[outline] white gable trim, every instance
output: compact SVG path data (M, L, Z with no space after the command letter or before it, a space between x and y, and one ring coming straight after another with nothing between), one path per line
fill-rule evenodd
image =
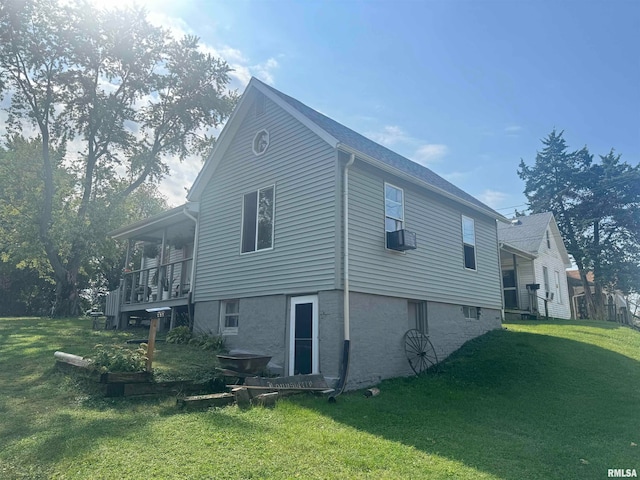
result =
M331 146L331 147L336 148L339 143L337 139L321 128L314 122L296 109L271 90L255 79L252 79L249 85L254 87L272 101L321 138Z
M553 240L556 244L559 251L562 259L566 267L569 268L571 265L571 261L563 239L556 222L554 216L552 215L549 225L552 230L552 234ZM546 241L544 235L543 233L543 241Z
M337 146L338 142L335 138L289 104L256 79L252 78L245 90L236 108L225 125L216 142L214 149L196 178L187 196L188 201L199 201L207 185L213 176L218 165L229 147L245 116L250 111L251 101L255 96L254 91L260 92L334 148Z

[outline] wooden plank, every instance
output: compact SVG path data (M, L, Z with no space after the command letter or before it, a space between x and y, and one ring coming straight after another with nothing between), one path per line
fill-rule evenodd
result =
M235 398L236 402L240 408L245 408L250 405L251 399L249 392L246 388L242 387L235 388L232 392Z
M218 407L229 405L235 401L235 395L231 393L217 393L213 394L190 396L181 398L177 398L176 405L182 408L189 407L197 408Z
M101 383L147 383L152 381L153 377L151 373L147 372L108 372L101 375L100 380Z
M259 377L251 377L245 379L245 387L257 390L265 389L269 390L289 390L312 391L323 391L330 388L327 383L323 375L319 374L312 374L310 375L298 375L292 376L271 378Z

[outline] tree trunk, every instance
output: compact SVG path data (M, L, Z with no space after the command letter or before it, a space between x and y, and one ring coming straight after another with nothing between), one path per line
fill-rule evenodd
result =
M80 300L77 281L78 271L73 272L68 270L64 278L56 278L56 298L52 314L54 316L78 316L80 313L79 309L80 305L79 300Z
M587 313L590 319L596 319L596 309L593 296L589 282L587 278L587 273L582 262L574 257L579 273L584 292L587 309Z

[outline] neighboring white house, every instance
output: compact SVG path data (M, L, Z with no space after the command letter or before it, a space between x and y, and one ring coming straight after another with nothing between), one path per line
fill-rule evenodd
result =
M188 296L152 302L155 306L187 299L196 330L224 335L229 348L272 356L275 370L285 374L321 373L329 379L344 378L346 358L349 369L347 388L376 384L380 379L411 374L404 347L404 334L415 327L429 336L441 360L472 338L501 326L502 294L497 222L509 222L497 212L424 167L393 152L254 78L249 84L192 188L186 206L175 209L173 217L193 234L193 268L185 265L191 276ZM149 224L116 231L118 239L140 240L143 233L152 241L166 240L181 231L158 217Z
M503 285L505 314L506 318L528 316L544 316L547 312L550 317L565 319L571 319L571 309L567 282L566 269L570 267L571 263L553 214L549 212L514 218L509 224L500 223L498 227Z

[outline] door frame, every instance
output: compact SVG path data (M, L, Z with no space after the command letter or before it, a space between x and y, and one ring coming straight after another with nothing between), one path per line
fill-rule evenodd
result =
M312 374L319 373L319 353L318 348L319 344L318 339L318 295L306 295L304 296L295 296L290 298L289 333L289 362L288 369L289 375L294 375L295 359L295 306L301 304L312 304Z

